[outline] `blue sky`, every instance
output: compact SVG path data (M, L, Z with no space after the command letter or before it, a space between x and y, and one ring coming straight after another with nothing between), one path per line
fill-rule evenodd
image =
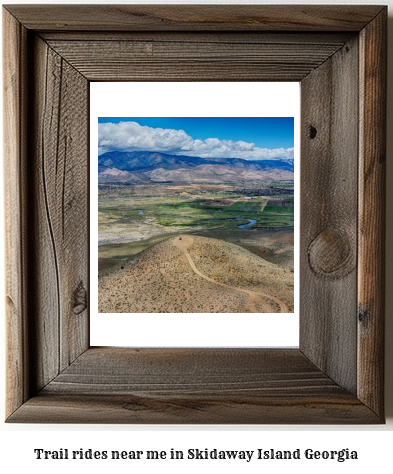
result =
M249 159L264 159L293 158L294 136L294 117L262 117L240 118L232 117L184 118L99 117L99 154L114 150L129 151L137 150L150 151L158 151L175 154L206 157L235 157Z
M282 147L287 148L294 146L294 117L255 117L247 118L217 117L199 118L188 117L172 118L145 118L123 117L100 117L97 122L102 123L108 122L117 123L124 121L134 121L140 124L154 128L175 129L182 129L195 139L219 138L228 140L252 142L259 147L268 148L278 148Z

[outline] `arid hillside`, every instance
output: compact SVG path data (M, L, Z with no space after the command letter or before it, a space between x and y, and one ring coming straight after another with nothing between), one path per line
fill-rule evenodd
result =
M283 169L269 168L264 170L240 169L229 166L205 164L207 165L200 165L191 169L186 169L166 170L162 168L158 168L152 171L145 173L152 181L157 182L199 183L229 183L233 182L240 183L246 183L253 180L262 182L280 180L293 180L294 173L290 170Z
M162 242L139 254L133 259L99 279L99 313L198 313L293 312L293 289L294 279L291 270L269 262L234 244L211 238L187 235L182 235Z

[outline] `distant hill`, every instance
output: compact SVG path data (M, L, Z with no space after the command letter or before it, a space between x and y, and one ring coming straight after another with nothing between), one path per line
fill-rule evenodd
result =
M248 160L237 158L204 158L145 151L124 152L115 151L106 153L98 157L99 183L118 182L139 183L158 182L215 183L244 183L257 180L293 180L294 166L293 160L280 159L272 160Z

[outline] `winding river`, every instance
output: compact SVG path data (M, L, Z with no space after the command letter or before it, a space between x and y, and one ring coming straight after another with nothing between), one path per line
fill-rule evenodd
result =
M236 226L239 228L243 229L253 225L258 221L254 219L248 219L248 223ZM238 218L241 220L244 220L242 219Z

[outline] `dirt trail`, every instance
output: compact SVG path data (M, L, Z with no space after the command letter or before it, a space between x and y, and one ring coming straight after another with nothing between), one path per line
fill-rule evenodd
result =
M229 285L215 280L205 275L197 269L188 251L188 247L193 243L193 237L189 235L183 235L176 238L172 241L174 245L183 251L193 271L198 275L206 280L218 285L224 287L237 291L245 293L249 296L249 298L247 306L250 312L259 313L257 312L271 313L275 312L270 305L266 302L264 298L274 301L278 304L282 313L288 313L289 309L285 303L276 297L266 294ZM263 311L257 311L256 304L262 305Z
M264 210L267 204L268 200L268 198L265 198L262 203L261 206L261 211L265 211Z

